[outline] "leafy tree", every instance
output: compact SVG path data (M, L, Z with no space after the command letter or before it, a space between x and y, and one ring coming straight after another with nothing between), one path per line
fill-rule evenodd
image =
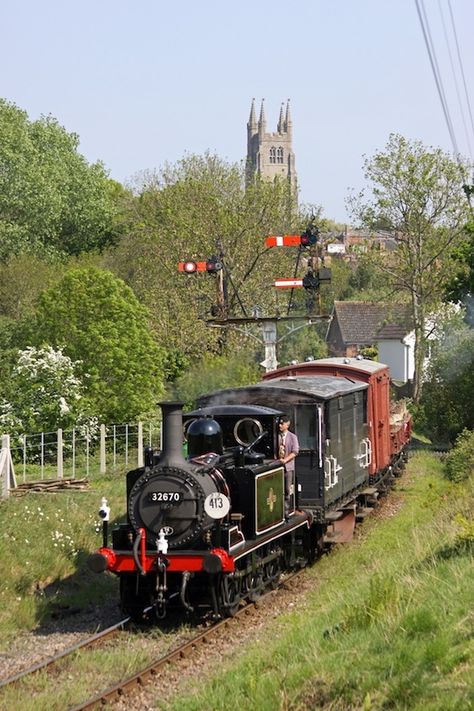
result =
M465 238L458 248L453 251L454 265L454 274L446 290L446 297L453 301L462 301L465 305L467 313L467 318L470 324L474 326L474 305L473 301L474 293L474 222L471 220L466 226L466 233Z
M327 322L321 322L321 325L306 326L283 338L279 344L278 353L278 358L280 365L285 365L293 360L302 362L310 358L315 359L322 358L327 356L327 345L324 339L324 335L321 335L321 331L324 333L327 328Z
M290 189L286 181L267 182L258 180L246 190L243 166L227 163L214 156L207 154L203 156L188 156L173 166L165 166L160 174L145 174L134 198L129 200L129 232L110 256L108 263L134 290L140 300L150 308L155 332L161 334L166 333L166 346L192 357L198 357L205 351L222 351L227 339L222 329L209 329L203 321L214 313L217 300L219 277L206 274L183 275L177 272L177 262L185 260L204 260L211 256L224 254L227 287L226 310L229 314L273 313L275 309L274 278L292 273L294 266L294 250L268 250L263 239L270 234L281 234L301 227Z
M357 263L349 278L348 287L352 293L350 297L360 301L384 301L388 299L386 280L382 271L374 262L373 255L362 252L357 255Z
M83 398L84 388L78 373L80 364L74 362L60 351L47 346L43 348L28 347L17 353L16 363L12 370L9 385L8 399L1 400L0 429L12 435L43 431L48 431L75 426L86 425L89 421L87 401Z
M252 359L241 355L226 355L206 354L201 360L195 363L176 381L175 388L176 395L185 402L189 408L193 407L197 398L201 395L222 388L243 386L259 381L261 377L261 370Z
M0 315L9 319L16 321L34 312L41 292L60 278L65 266L57 261L45 260L38 257L33 254L23 253L24 254L11 256L8 261L0 264Z
M411 143L400 135L391 135L385 150L365 161L365 176L371 183L372 197L367 201L363 193L351 201L354 213L369 228L381 222L394 233L398 248L393 252L377 252L373 261L382 272L396 297L410 300L416 340L414 397L415 403L421 399L423 366L426 353L426 318L442 298L444 288L450 276L453 247L461 241L468 206L463 191L465 168L438 149L427 148L417 141Z
M78 151L79 140L77 135L69 133L50 116L31 122L26 113L11 103L0 99L0 212L0 261L25 251L44 256L58 253L77 254L88 250L101 249L115 239L117 229L116 218L117 194L123 190L117 183L110 181L101 162L89 165Z
M130 288L112 274L94 267L68 271L59 283L42 294L37 312L26 337L35 345L48 344L56 348L61 348L72 360L80 362L80 374L83 379L86 395L90 400L96 415L106 422L128 421L153 409L163 390L163 353L152 336L148 324L148 312L140 304Z
M462 313L455 318L448 320L440 336L433 344L431 358L423 393L423 405L425 425L429 435L435 440L454 441L463 428L474 429L474 412L472 406L474 395L474 331L462 322Z

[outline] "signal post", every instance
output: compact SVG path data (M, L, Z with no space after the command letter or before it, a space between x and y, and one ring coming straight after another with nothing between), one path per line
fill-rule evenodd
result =
M315 303L314 294L318 294L318 311L320 311L320 284L331 281L331 272L324 264L322 255L318 255L319 230L311 224L302 235L269 235L265 240L266 248L283 247L296 247L298 251L296 258L295 273L292 278L277 278L272 285L277 289L292 289L286 316L271 316L265 317L248 315L228 272L225 268L222 249L219 258L213 254L208 260L178 262L178 271L189 275L198 272L206 272L215 276L217 289L216 304L212 311L214 317L207 320L208 325L215 328L224 328L231 327L253 337L244 327L250 324L259 324L262 328L262 340L265 350L265 358L260 364L268 371L276 369L278 365L277 354L278 341L304 327L311 325L319 320L328 320L330 316L312 313ZM293 289L302 287L309 293L306 315L289 316L292 303ZM228 315L227 278L231 283L243 314L242 318ZM301 255L306 248L312 248L307 263L307 272L301 279L296 276ZM301 321L300 325L291 329L278 340L277 331L277 322L294 322Z

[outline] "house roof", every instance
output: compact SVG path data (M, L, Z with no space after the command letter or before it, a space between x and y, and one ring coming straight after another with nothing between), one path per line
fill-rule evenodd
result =
M370 344L380 340L400 340L412 330L413 326L407 306L397 304L391 305L368 302L342 301L335 301L334 305L333 318L337 318L343 341L347 344Z

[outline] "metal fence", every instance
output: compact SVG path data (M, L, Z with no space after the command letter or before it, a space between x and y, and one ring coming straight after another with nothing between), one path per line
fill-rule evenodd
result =
M4 496L18 482L39 481L37 480L87 477L120 469L143 466L143 454L144 446L160 447L160 431L156 424L139 422L134 424L102 425L93 431L86 428L66 431L59 429L53 432L47 432L24 434L14 440L7 435L2 437L2 448L0 458L0 475L3 479L2 491Z

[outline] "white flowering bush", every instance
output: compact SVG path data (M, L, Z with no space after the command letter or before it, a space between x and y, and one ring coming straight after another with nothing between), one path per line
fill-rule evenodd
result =
M53 431L60 427L66 429L73 426L94 429L98 426L89 415L88 401L84 396L84 385L77 373L81 363L72 361L61 349L55 349L49 346L39 348L29 347L18 352L17 362L12 371L8 399L0 400L0 430L14 436L26 432Z

